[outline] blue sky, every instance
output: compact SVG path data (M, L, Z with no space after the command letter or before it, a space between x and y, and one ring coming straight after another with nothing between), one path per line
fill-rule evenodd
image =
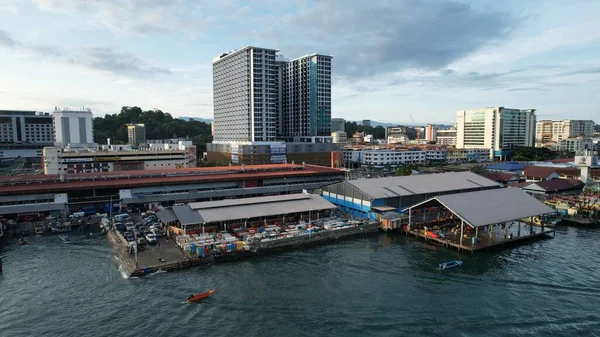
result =
M293 58L314 52L333 55L332 115L350 120L369 119L386 122L409 123L411 113L417 123L454 123L456 110L492 106L538 109L538 119L593 119L600 123L600 20L600 1L518 1L350 0L294 1L258 0L251 1L157 0L0 0L0 109L32 109L50 111L55 107L89 107L98 115L118 112L123 105L138 105L145 109L159 108L176 116L212 117L212 58L220 53L248 45L279 49L282 55Z

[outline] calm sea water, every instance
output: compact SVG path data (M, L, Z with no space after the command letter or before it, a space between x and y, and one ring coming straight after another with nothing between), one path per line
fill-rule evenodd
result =
M87 239L75 236L70 244L63 244L58 237L29 237L29 247L19 247L13 244L3 248L4 272L0 277L0 336L311 336L600 336L600 231L559 227L555 239L540 241L513 249L465 256L400 235L381 234L227 264L220 264L173 273L162 273L143 279L122 279L110 247L104 238ZM211 288L218 290L212 297L199 304L185 304L187 295ZM438 263L458 258L465 260L462 267L442 272L436 270Z

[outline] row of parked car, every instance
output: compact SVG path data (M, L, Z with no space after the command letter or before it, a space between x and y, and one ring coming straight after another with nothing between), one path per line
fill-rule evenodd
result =
M158 238L164 235L162 224L158 220L155 214L148 214L141 222L135 223L128 217L119 216L115 216L115 227L129 244L132 245L136 243L142 246L147 243L151 244L155 244L158 242Z

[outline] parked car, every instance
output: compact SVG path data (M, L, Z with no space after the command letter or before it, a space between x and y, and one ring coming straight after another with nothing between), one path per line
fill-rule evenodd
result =
M54 215L49 215L44 219L49 220L57 220L58 218L58 216Z
M141 226L139 229L139 231L143 234L150 233L150 231L148 227L146 226Z
M163 236L164 236L163 232L161 228L151 228L151 232L155 235L155 237L159 238Z
M130 243L135 242L135 238L133 236L130 232L124 232L123 234L123 238L124 237L126 241Z
M148 242L148 243L153 244L157 243L157 239L155 235L153 233L149 232L148 233L144 233L146 238Z
M139 236L138 238L137 236L136 242L140 245L145 245L147 243L145 238L143 236Z
M127 231L126 226L122 223L115 223L115 228L121 233L123 233Z
M127 231L133 231L135 230L135 226L133 222L129 222L125 224Z

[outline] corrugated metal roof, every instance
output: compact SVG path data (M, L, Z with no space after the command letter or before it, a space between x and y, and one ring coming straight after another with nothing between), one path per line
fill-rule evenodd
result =
M497 189L437 196L429 200L435 199L473 227L479 227L491 224L496 224L543 214L553 213L556 211L544 204L520 189L514 188L503 188Z
M337 207L318 195L301 193L303 194L280 195L254 198L246 198L199 203L194 203L193 206L198 208L193 209L188 205L172 207L174 214L182 225L206 223L265 217L277 215L326 210L335 208ZM207 208L200 204L208 204ZM257 202L262 199L265 202Z
M420 194L435 193L476 188L499 186L500 185L496 182L471 172L449 172L447 173L380 178L370 179L348 180L347 182L362 192L376 199L392 197L416 195Z
M206 222L200 214L196 211L192 209L187 205L180 206L173 206L172 209L177 219L180 223L182 225L200 224Z
M205 223L235 220L240 220L250 218L255 218L285 214L334 209L337 207L318 195L310 194L308 199L290 200L281 200L272 202L256 204L242 204L215 208L201 209L196 211Z
M156 213L158 217L163 223L168 223L177 220L177 218L174 212L171 208L166 208Z
M205 209L219 207L225 207L239 205L245 205L265 203L285 201L288 200L296 200L309 199L310 195L302 193L297 193L293 194L281 195L258 197L235 199L228 199L215 201L199 202L190 203L189 205L191 208L196 210L201 209Z

